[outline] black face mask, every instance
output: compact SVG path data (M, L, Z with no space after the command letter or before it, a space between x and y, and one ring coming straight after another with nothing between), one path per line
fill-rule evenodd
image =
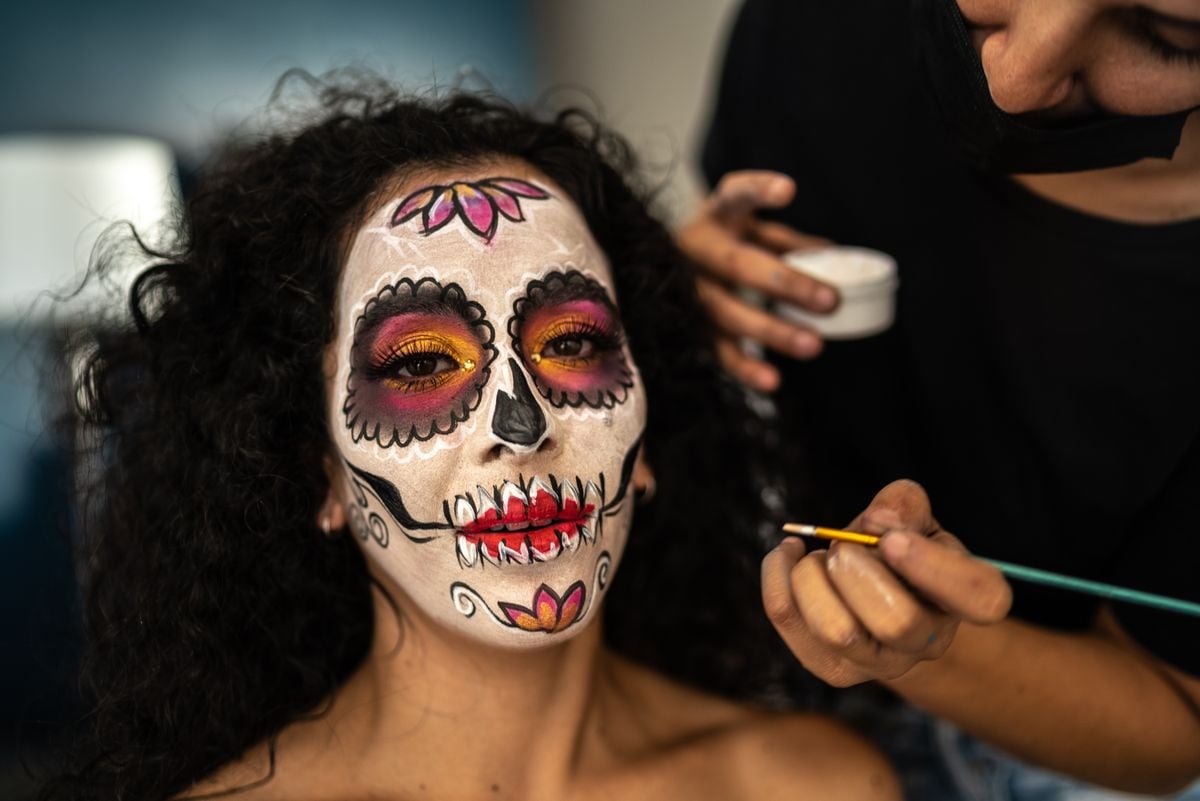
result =
M1005 173L1064 173L1118 166L1148 157L1170 159L1179 143L1183 126L1192 109L1158 116L1123 116L1102 114L1047 127L1031 127L998 108L992 100L982 65L955 0L913 0L913 21L919 56L931 86L934 101L946 125L957 138L969 160L981 169Z

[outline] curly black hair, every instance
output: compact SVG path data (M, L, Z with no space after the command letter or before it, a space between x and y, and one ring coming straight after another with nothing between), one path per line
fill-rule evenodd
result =
M635 159L626 143L578 109L542 117L493 97L457 92L445 97L412 98L375 78L343 75L303 81L312 91L298 126L229 141L204 169L169 241L134 283L129 304L133 325L94 331L96 346L81 385L86 424L105 433L94 506L84 516L85 613L88 642L83 678L92 710L70 766L45 788L46 798L162 799L177 794L247 749L321 709L368 652L373 628L370 577L355 537L324 537L315 522L329 486L322 460L329 451L321 358L334 332L334 297L348 237L382 190L416 168L468 165L499 157L519 158L547 175L575 201L611 264L626 333L648 393L647 455L658 476L657 498L638 512L622 569L612 584L605 615L606 641L620 652L694 684L742 697L760 691L782 661L758 600L762 476L755 419L740 392L719 375L690 266L648 210L649 191L635 183ZM93 267L96 281L112 264Z

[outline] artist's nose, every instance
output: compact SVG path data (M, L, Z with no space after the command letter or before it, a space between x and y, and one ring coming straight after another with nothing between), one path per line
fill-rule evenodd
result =
M1065 101L1071 94L1081 63L1079 28L1084 27L1068 8L1055 9L1053 3L1047 6L1021 10L1006 27L988 36L982 44L980 56L993 100L1000 109L1011 114L1017 114L1050 109Z
M530 387L524 371L514 358L509 357L508 364L511 377L512 392L499 390L491 423L492 443L485 458L489 461L503 456L506 452L518 455L544 451L557 445L551 426L543 410L541 402Z

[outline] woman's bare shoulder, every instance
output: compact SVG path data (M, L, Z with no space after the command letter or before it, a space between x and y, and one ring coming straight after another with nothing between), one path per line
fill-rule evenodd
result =
M654 722L660 753L670 762L673 753L686 763L709 765L708 787L716 797L796 797L799 792L854 801L898 801L902 796L894 773L881 752L844 725L825 715L771 712L724 699L681 684L632 662L617 660L621 680L644 711L643 718Z

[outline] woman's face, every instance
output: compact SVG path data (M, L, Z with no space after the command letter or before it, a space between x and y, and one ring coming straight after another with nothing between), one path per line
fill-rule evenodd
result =
M957 0L960 8L973 34L995 104L1009 114L1031 114L1046 120L1079 116L1099 111L1128 115L1158 115L1200 106L1200 0Z
M329 420L341 464L349 522L371 560L428 617L477 639L505 647L534 647L572 636L595 616L595 606L624 549L633 508L629 485L647 414L643 386L624 339L611 270L578 210L561 190L520 162L427 172L405 182L357 231L340 281L335 341L336 374L329 389Z

